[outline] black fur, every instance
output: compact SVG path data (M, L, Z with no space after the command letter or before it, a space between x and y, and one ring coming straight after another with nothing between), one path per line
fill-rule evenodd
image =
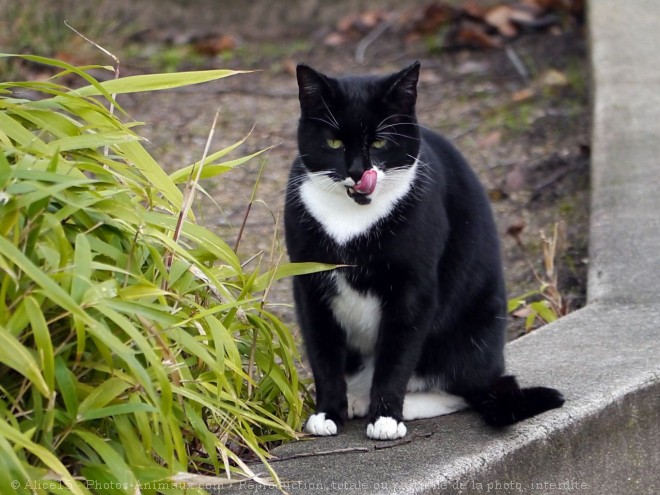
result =
M301 110L298 134L300 157L294 161L288 186L285 219L287 247L292 261L310 261L350 265L339 270L356 290L376 295L382 302L382 316L374 351L375 363L368 422L385 415L401 421L407 382L413 374L463 398L493 426L503 426L560 406L564 402L558 391L545 388L520 389L513 377L503 376L506 304L498 238L489 202L478 180L459 152L445 138L417 124L415 113L419 67L417 63L392 76L329 78L304 65L298 68ZM356 182L374 163L387 170L411 167L418 156L421 168L407 195L399 201L389 215L362 235L339 245L300 201L300 184L306 180L307 172L329 171L336 182L352 177ZM294 292L297 311L316 385L317 409L341 426L347 415L345 375L357 371L364 360L359 351L347 344L346 334L333 315L331 301L337 291L328 272L295 277ZM337 138L345 144L342 150L329 149L325 140ZM388 145L378 150L369 145L385 133ZM346 200L369 202L369 197L348 194ZM392 125L380 133L376 130L383 121Z

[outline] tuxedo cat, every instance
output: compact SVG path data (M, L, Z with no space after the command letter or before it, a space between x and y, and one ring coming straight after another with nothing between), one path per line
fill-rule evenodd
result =
M367 437L383 440L403 437L407 431L403 421L448 414L469 406L478 411L489 425L504 426L561 406L564 400L557 390L542 387L520 388L513 376L505 376L503 352L506 315L506 302L497 233L487 197L476 177L458 151L441 136L417 124L415 110L420 63L388 76L330 78L303 64L297 68L301 113L298 132L299 156L293 163L287 189L285 227L288 252L294 262L321 262L342 265L334 271L294 277L295 306L316 385L316 411L306 422L305 431L315 435L335 435L347 418L367 417Z

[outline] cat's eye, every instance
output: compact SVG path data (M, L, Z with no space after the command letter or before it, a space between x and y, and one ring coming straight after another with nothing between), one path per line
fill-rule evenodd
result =
M386 143L384 139L377 139L372 142L371 146L376 149L380 149L384 147Z
M333 149L338 149L342 147L343 146L343 142L341 140L337 139L327 139L327 141L326 141L329 147Z

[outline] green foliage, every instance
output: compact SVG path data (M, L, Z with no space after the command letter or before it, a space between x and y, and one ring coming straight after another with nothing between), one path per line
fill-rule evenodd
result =
M535 323L539 321L542 325L549 323L558 319L559 315L548 299L546 294L547 286L542 285L539 290L534 290L520 296L509 299L508 302L507 312L519 317L525 318L525 330L530 332L533 328Z
M214 153L189 168L167 175L143 147L138 135L106 108L113 94L169 88L235 75L231 70L129 77L100 83L81 69L54 60L25 56L23 58L61 68L63 72L46 82L0 83L0 459L0 493L136 493L151 494L202 493L201 489L183 488L190 472L225 476L254 475L242 458L261 458L273 479L278 479L267 463L267 444L294 438L304 412L306 392L298 379L296 346L287 328L264 307L264 294L274 279L324 267L283 265L263 273L245 271L233 250L212 232L197 224L190 213L180 227L176 224L185 198L178 186L203 164L203 178L223 173L246 160L219 161L235 146ZM61 76L74 73L90 84L75 91L57 84ZM11 91L18 88L39 92L43 98L34 100L16 98ZM200 186L188 182L187 191Z
M529 331L533 329L535 323L545 324L550 323L567 314L570 310L569 306L559 290L557 270L555 265L560 241L563 236L563 227L561 223L555 223L552 238L547 238L544 232L541 232L543 272L539 273L534 267L532 263L528 261L530 267L536 279L539 283L539 288L522 295L508 300L507 312L517 317L525 318L525 330ZM518 244L524 252L524 247L517 233L513 234Z

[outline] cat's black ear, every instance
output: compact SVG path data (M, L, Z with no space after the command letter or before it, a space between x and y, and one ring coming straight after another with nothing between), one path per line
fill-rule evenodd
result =
M417 95L417 85L419 77L420 63L417 61L405 69L393 75L387 79L388 88L386 95L386 101L400 113L407 114L414 114Z
M324 99L332 96L332 88L329 79L324 75L304 64L297 65L297 78L299 89L299 97L302 113L311 113L323 109L324 105Z

